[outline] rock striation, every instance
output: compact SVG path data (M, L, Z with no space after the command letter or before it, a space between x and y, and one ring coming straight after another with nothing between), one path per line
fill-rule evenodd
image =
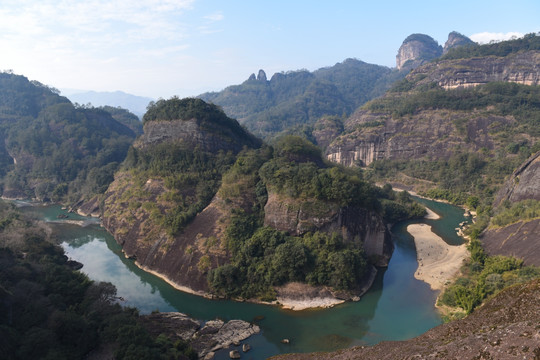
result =
M452 60L443 60L428 64L416 69L408 75L408 78L424 78L416 84L418 85L435 83L446 89L452 89L462 87L468 87L480 85L492 82L512 82L527 85L540 85L540 51L536 50L514 53L504 57L491 56Z
M154 336L164 334L174 341L178 339L188 342L197 353L200 358L204 358L209 354L242 342L251 336L259 333L260 329L257 325L251 324L242 320L231 320L227 322L220 320L214 320L208 321L203 324L199 321L193 319L184 314L176 312L169 312L165 313L155 313L141 317L144 325Z
M398 70L413 69L429 61L441 56L443 51L442 47L430 36L423 34L412 34L405 39L399 49L396 58L396 66Z
M325 153L328 160L347 166L369 166L374 160L387 159L408 159L422 157L446 159L458 148L467 148L476 152L482 148L493 149L497 143L497 139L489 132L495 132L505 126L510 126L516 122L514 118L493 115L480 111L420 110L413 116L396 118L390 113L381 113L363 109L359 109L348 119L344 134L334 140L328 147ZM468 119L467 123L462 123L462 119Z

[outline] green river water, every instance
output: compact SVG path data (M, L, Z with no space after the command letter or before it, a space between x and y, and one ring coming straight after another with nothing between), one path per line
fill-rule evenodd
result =
M295 311L288 311L272 306L221 300L211 300L178 291L159 278L136 267L132 261L124 257L118 244L99 224L98 220L69 214L69 220L79 220L84 222L83 226L58 221L58 214L65 213L59 206L23 206L26 212L34 213L36 217L51 223L58 235L68 257L84 264L82 270L93 280L111 282L118 288L118 296L124 298L123 305L137 307L143 314L158 310L162 312L178 311L203 321L218 318L225 320L240 319L257 323L261 329L261 334L252 337L246 341L252 345L252 351L242 355L242 359L262 359L279 353L296 352L328 351L356 345L372 345L384 340L403 340L419 335L442 322L434 307L437 293L431 290L426 283L416 280L413 275L417 267L416 255L413 239L406 231L407 224L424 222L432 226L433 231L450 244L458 244L462 241L456 234L455 228L465 219L462 209L443 203L422 199L416 199L440 215L441 219L403 222L396 224L392 229L395 250L387 269L380 271L372 288L357 302L349 302L330 309ZM228 350L217 353L216 359L228 359ZM283 338L291 339L289 344L280 343Z

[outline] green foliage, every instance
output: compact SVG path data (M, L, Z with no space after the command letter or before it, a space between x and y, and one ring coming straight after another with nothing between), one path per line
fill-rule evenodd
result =
M515 222L520 221L525 221L533 219L540 217L540 201L532 199L528 199L513 204L508 208L503 208L492 218L491 223L492 225L502 227Z
M129 128L137 135L139 135L143 133L142 123L136 115L123 108L119 107L105 106L99 108L109 113L114 119L123 124Z
M226 113L235 118L239 119L252 132L263 137L269 138L294 126L312 125L320 118L325 115L338 115L349 114L367 101L383 94L395 80L402 78L405 74L381 66L369 64L353 59L348 59L331 67L323 68L311 73L305 70L295 71L284 73L277 73L268 81L263 81L251 78L240 85L231 86L218 93L207 93L199 96L203 99L222 106Z
M293 281L307 282L313 285L327 285L337 289L351 289L358 285L365 274L367 267L367 261L360 244L344 242L340 235L317 232L307 234L302 237L292 237L269 227L260 227L248 238L251 227L243 235L243 239L229 238L229 245L232 252L233 263L221 266L210 271L208 277L209 286L215 293L229 297L241 297L245 298L260 297L270 301L271 287ZM239 227L236 222L234 227Z
M388 223L395 223L403 220L417 218L421 218L426 215L426 211L424 207L413 200L409 193L406 191L401 191L396 194L393 190L391 184L386 184L379 190L378 197L380 200L382 208L383 219Z
M460 59L476 57L496 56L501 57L507 56L507 55L521 51L536 50L540 50L540 36L533 33L525 35L524 37L518 39L482 45L469 45L450 49L447 54L443 55L441 58L442 60L453 59Z
M29 197L75 202L103 192L112 179L112 174L126 155L128 149L135 136L134 132L113 118L111 114L101 109L87 108L76 108L65 98L58 95L56 91L37 82L30 82L24 77L12 74L0 73L0 137L1 141L0 150L1 180L5 188L25 193ZM13 159L7 156L8 151L18 161L15 165Z
M214 123L231 127L239 127L237 122L227 117L223 111L215 105L207 103L201 99L193 98L185 98L181 99L177 97L173 97L168 100L161 99L156 102L152 102L148 105L147 110L143 118L143 122L154 121L161 121L184 120L196 119L203 123Z
M24 218L11 206L0 202L0 219L12 219L2 222L4 226L0 230L0 343L3 358L12 360L33 358L54 359L85 359L91 351L97 350L101 346L116 347L115 359L176 359L183 358L196 359L196 353L186 344L173 344L168 340L152 338L139 322L137 310L122 307L117 302L116 289L111 283L97 283L90 281L85 274L71 269L61 248L47 241L43 232L30 221ZM9 241L15 231L18 241Z
M134 176L139 179L162 178L168 190L167 197L160 200L171 201L172 205L164 215L159 209L151 213L155 222L166 228L170 235L175 235L201 211L208 205L220 186L222 174L226 172L235 161L235 156L230 152L225 153L221 151L215 154L187 149L181 144L172 144L166 143L139 150L131 147L124 165L124 169L133 171ZM144 182L138 185L141 192L145 184ZM144 195L139 201L145 201Z
M473 239L468 246L471 256L470 260L462 271L463 275L457 278L453 284L446 288L439 299L439 303L445 305L453 307L461 307L468 315L488 297L495 294L504 288L517 283L522 283L540 277L540 268L531 266L527 267L523 267L523 261L514 257L500 256L487 256L482 247L480 241Z

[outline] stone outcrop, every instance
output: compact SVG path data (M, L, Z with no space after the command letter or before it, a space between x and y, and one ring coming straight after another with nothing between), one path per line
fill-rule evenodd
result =
M450 157L457 148L467 148L475 152L481 148L492 149L497 145L497 139L489 133L515 123L513 118L492 115L479 111L424 110L417 112L414 116L395 118L390 113L378 113L366 110L360 109L351 116L348 120L345 133L333 141L327 148L325 153L328 160L347 166L369 166L374 160L385 159L408 159L422 157L445 159Z
M473 45L475 44L472 40L465 36L457 32L453 31L448 36L448 38L443 48L443 54L446 54L450 49L462 46Z
M540 266L540 219L533 219L526 221L521 221L499 228L489 228L481 235L480 239L486 252L491 255L499 255L514 256L523 260L525 265L531 265ZM506 202L515 203L523 200L532 199L540 201L540 151L533 155L523 164L517 169L498 192L494 203L495 207L500 206Z
M381 217L377 214L366 209L349 207L341 208L335 204L325 202L317 200L300 201L273 193L269 193L268 200L265 206L265 215L264 224L296 236L300 236L308 232L321 231L329 233L339 232L346 241L361 241L367 256L375 260L375 264L379 266L387 266L393 250L390 235Z
M515 286L501 292L466 318L441 325L432 329L420 336L407 341L399 341L383 342L374 346L361 346L329 353L293 354L276 356L270 359L277 360L291 359L298 360L311 359L309 360L328 359L341 360L364 359L390 360L399 359L432 359L436 358L457 359L538 359L540 355L540 334L538 326L540 322L540 279L528 283Z
M533 155L513 173L511 177L507 180L502 188L498 192L493 206L500 206L505 200L513 203L529 199L534 199L540 201L540 152Z
M417 85L433 83L433 82L446 89L452 89L462 87L468 87L480 85L490 82L512 82L527 85L540 85L540 51L536 50L532 51L520 52L511 54L505 57L497 57L493 56L451 60L443 60L428 64L416 69L408 75L408 79L423 78Z
M267 77L265 72L261 69L258 73L257 78L258 81L266 82L267 81Z
M441 56L443 49L434 39L427 35L421 34L412 34L405 39L399 49L396 58L396 66L398 70L409 69L413 69L429 61Z
M234 344L238 344L251 336L259 333L260 329L257 325L251 324L242 320L231 320L227 322L220 320L207 321L203 327L199 321L189 318L186 314L170 312L168 313L155 313L141 317L144 325L156 338L159 334L164 334L174 341L181 339L189 343L198 354L199 358L203 358L210 353L227 348Z

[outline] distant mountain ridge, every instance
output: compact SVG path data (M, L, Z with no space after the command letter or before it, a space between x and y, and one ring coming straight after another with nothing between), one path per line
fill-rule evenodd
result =
M293 126L312 125L323 115L338 115L349 114L365 102L383 94L395 80L402 78L405 74L383 66L369 64L356 59L348 59L340 63L311 72L304 70L276 73L268 80L265 72L261 69L256 77L253 73L243 84L230 86L220 92L205 93L198 96L202 99L221 106L227 115L236 119L256 135L264 137L271 137Z
M68 90L64 90L65 96L75 103L78 103L82 105L89 103L96 107L104 106L119 107L126 109L138 116L140 119L143 116L149 103L155 99L139 96L126 93L122 91L107 92Z

